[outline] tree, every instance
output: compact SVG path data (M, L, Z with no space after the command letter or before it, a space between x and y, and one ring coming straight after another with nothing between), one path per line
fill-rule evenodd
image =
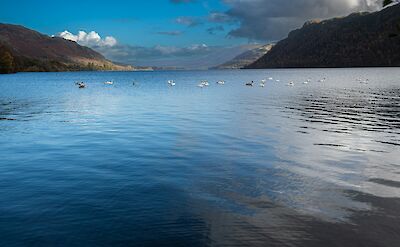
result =
M384 7L394 2L392 1L394 0L384 0L383 3L383 7Z
M14 72L14 59L12 55L7 51L0 51L0 73L10 73Z

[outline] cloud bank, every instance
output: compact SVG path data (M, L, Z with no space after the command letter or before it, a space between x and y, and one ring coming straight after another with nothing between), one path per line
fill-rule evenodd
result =
M83 31L79 31L76 35L66 30L56 35L57 36L65 39L74 41L81 45L91 47L112 47L116 45L117 45L117 41L114 37L110 36L107 36L103 39L97 32L93 31L87 33Z
M151 47L136 46L128 45L119 45L119 44L113 47L98 47L95 49L106 57L114 61L129 64L140 66L176 67L178 68L193 69L206 69L210 67L216 66L232 59L236 56L252 48L252 45L243 45L227 47L221 46L208 46L205 44L194 44L186 47L166 46L159 45Z

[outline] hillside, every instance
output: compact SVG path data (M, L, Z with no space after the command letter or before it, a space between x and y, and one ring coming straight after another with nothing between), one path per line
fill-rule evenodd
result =
M273 45L270 44L266 45L255 45L254 48L247 51L237 56L233 59L225 63L215 67L215 68L212 69L238 69L243 68L248 65L254 62L270 51Z
M75 42L56 37L51 37L18 25L0 24L0 73L7 73L29 71L66 71L89 70L132 70L132 66L117 65L106 59L100 54L89 48L80 45Z
M367 13L355 13L343 18L336 18L320 22L316 21L307 22L302 28L291 32L286 39L279 42L272 48L270 52L246 68L272 68L315 67L370 67L393 66L400 66L400 4L385 8L379 12Z

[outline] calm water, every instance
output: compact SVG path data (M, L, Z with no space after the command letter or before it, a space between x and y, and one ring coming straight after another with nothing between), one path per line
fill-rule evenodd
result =
M294 246L400 246L400 69L391 69L270 70L185 72L113 72L49 73L26 73L0 76L0 246ZM242 83L252 80L257 81L273 76L264 87L245 87ZM202 89L196 86L201 79L210 80L210 87ZM87 89L78 89L74 81L86 81ZM176 87L167 87L168 78L176 81ZM220 87L214 83L220 79L226 80L226 85ZM115 80L112 87L101 83L107 80ZM369 79L369 83L359 83L356 78ZM295 81L295 86L286 86L289 81ZM326 76L326 82L317 82ZM303 85L308 78L311 82Z

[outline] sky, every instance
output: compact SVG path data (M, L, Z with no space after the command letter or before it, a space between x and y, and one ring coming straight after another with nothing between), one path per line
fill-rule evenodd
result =
M338 16L342 16L358 11L373 11L378 10L382 0L293 0L289 1L277 0L155 0L139 1L117 0L112 1L94 0L71 0L67 1L39 0L35 1L29 0L1 0L0 17L0 22L22 25L48 35L53 35L76 41L80 44L93 48L112 60L123 63L139 65L168 66L203 66L202 61L206 64L211 60L217 62L230 59L242 52L253 47L252 44L265 44L278 41L286 36L291 30L301 27L304 22L313 19L324 19Z

